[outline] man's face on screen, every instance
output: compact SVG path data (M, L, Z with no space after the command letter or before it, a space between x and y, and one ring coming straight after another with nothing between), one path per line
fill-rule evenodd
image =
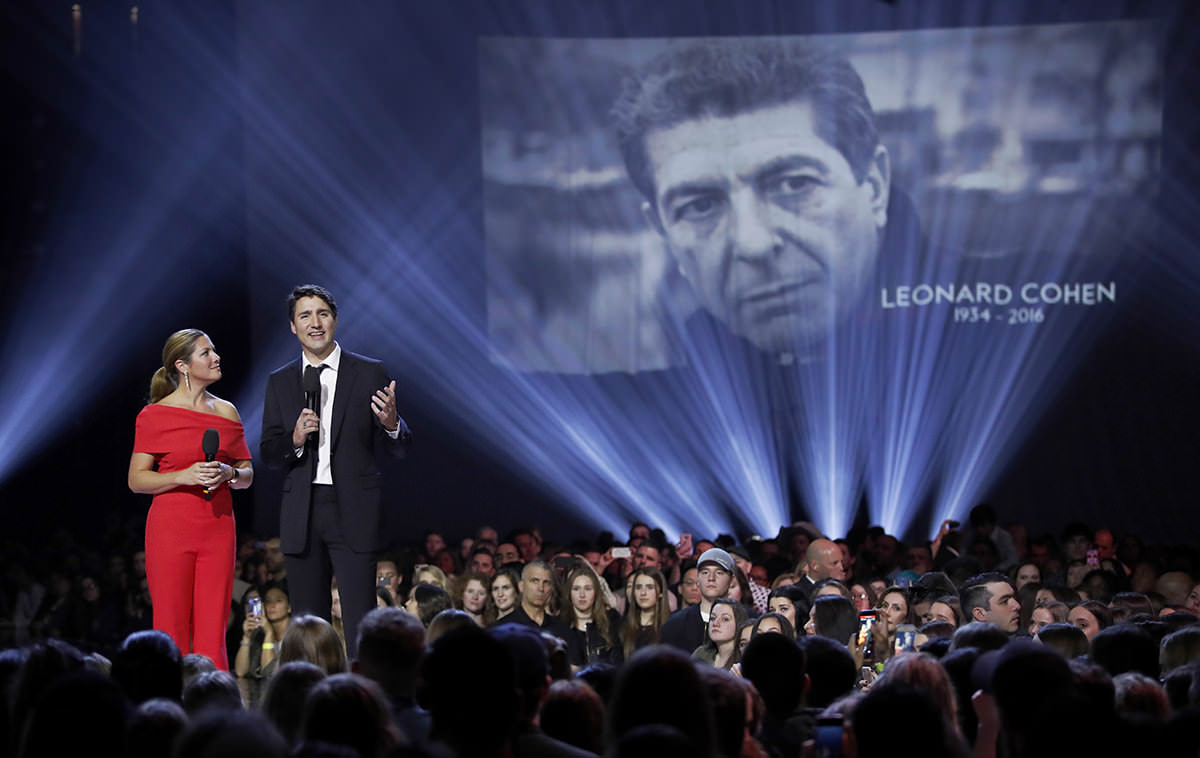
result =
M759 348L775 352L796 352L823 344L834 326L842 322L863 300L875 269L881 230L886 222L889 168L886 150L880 146L861 182L841 152L817 134L811 105L799 101L728 116L709 116L650 131L646 137L646 153L655 188L654 207L645 210L664 237L706 310Z

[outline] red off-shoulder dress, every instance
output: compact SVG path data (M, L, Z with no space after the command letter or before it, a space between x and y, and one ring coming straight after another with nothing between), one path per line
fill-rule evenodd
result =
M229 670L225 644L225 630L230 609L236 549L236 535L230 488L223 484L214 489L207 501L200 486L180 486L154 496L149 512L145 537L146 569L153 610L153 627L172 636L183 654L194 652L210 657L221 670ZM202 440L206 429L218 430L219 446L215 460L228 464L250 459L242 424L218 415L168 405L152 404L145 406L137 417L133 452L153 455L157 471L165 473L182 470L203 459Z

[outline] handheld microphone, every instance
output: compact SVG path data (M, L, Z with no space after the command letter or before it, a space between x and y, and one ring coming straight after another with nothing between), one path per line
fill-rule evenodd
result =
M302 384L307 408L319 416L321 396L320 369L312 366L306 366L303 373ZM318 432L314 431L307 436L310 441L316 442Z
M219 433L217 429L211 428L205 430L202 440L202 449L205 456L205 462L212 462L215 458L219 445ZM204 492L206 500L211 500L211 489L205 487Z

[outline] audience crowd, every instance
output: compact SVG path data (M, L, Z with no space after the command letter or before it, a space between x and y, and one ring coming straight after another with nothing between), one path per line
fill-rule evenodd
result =
M876 526L833 539L803 521L783 528L774 538L743 541L722 534L670 543L662 531L638 522L626 534L570 543L547 542L535 527L502 534L487 526L449 545L438 532L379 559L376 607L359 626L356 655L347 657L335 578L327 617L291 613L286 562L278 540L241 536L227 638L231 671L179 647L154 627L141 546L115 528L94 544L82 544L64 530L36 551L9 541L0 593L0 756L430 756L670 756L740 758L819 756L889 756L912 749L928 756L1116 755L1166 746L1195 755L1200 747L1200 557L1193 547L1146 545L1137 537L1073 522L1056 534L1033 535L981 504L963 525L947 520L932 541L905 543Z

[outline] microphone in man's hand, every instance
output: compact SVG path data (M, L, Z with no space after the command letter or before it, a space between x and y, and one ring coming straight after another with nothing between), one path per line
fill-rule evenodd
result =
M219 433L217 429L211 428L205 430L202 440L202 448L205 458L205 462L212 462L214 459L219 447ZM204 492L206 500L211 500L211 489L205 487Z
M307 408L319 416L321 394L320 369L312 366L306 366L303 373L302 384ZM309 433L308 440L316 441L317 431Z

